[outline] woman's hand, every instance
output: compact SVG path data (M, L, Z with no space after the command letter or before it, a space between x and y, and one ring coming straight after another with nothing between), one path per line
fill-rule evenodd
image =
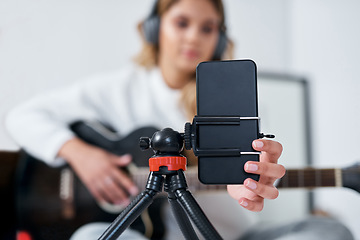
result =
M238 200L240 205L251 211L262 211L264 204L264 199L273 199L277 198L279 193L277 188L274 185L275 180L284 176L285 172L284 166L276 163L282 152L282 145L276 141L259 139L252 142L252 144L254 149L262 152L260 156L260 161L258 162L248 161L244 166L245 171L249 173L253 173L261 175L258 182L257 182L249 178L245 180L243 185L227 185L228 192L234 199Z
M127 174L118 167L127 166L131 161L131 155L118 156L110 153L102 149L88 144L77 138L74 138L65 143L59 152L59 156L67 160L68 162L91 193L98 202L101 203L105 202L125 206L130 204L129 195L138 195L138 189Z

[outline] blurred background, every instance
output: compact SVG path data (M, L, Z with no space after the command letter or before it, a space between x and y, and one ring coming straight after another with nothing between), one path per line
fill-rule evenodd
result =
M360 121L360 46L360 2L355 0L342 1L338 0L250 0L224 0L227 17L226 22L229 36L235 43L235 59L253 59L257 64L259 72L275 74L289 79L306 80L308 96L298 101L309 100L309 105L300 110L291 99L295 95L283 94L282 106L268 104L278 95L267 89L276 89L276 85L261 89L259 96L261 104L272 105L262 114L260 105L260 117L264 117L263 132L269 131L276 134L283 131L288 134L286 139L278 138L284 145L284 153L279 162L287 167L304 167L310 164L317 168L345 168L360 161L359 149ZM19 149L7 134L4 125L4 117L7 111L16 105L38 94L67 85L82 78L98 73L115 70L128 62L138 51L141 43L136 28L137 23L149 13L153 1L136 0L128 1L110 1L78 0L69 1L39 0L1 0L0 6L0 150L14 150ZM351 229L357 239L360 239L360 193L347 188L317 188L312 191L312 209L324 211L340 220ZM308 213L308 190L295 189L287 190L283 189L278 200L269 202L261 216L265 219L277 218L283 221ZM281 115L282 129L273 128L266 121L265 112L277 116ZM308 114L309 125L301 125L304 117L302 114ZM279 87L281 93L288 91ZM292 111L301 114L295 116ZM270 75L263 74L265 79Z

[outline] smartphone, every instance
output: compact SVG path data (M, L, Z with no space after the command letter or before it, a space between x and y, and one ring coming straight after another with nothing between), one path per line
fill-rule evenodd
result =
M259 175L248 173L244 171L244 164L248 161L259 161L259 153L252 148L252 141L258 138L259 134L258 102L257 91L257 70L255 62L251 60L230 60L228 61L219 61L203 62L198 65L196 69L197 113L197 124L196 130L197 138L196 142L199 154L198 157L198 176L200 181L205 184L242 184L246 178L251 178L258 181Z

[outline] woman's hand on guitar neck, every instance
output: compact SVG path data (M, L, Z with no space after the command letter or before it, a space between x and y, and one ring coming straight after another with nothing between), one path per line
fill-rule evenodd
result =
M101 203L105 202L125 206L129 204L129 195L138 195L138 189L129 176L124 171L119 168L128 165L131 161L131 156L129 155L117 156L97 147L86 143L78 138L73 138L65 143L61 148L57 156L64 158L68 162L91 193L98 202Z
M278 189L274 186L274 182L285 175L285 167L277 163L282 151L282 145L275 141L262 139L253 141L253 148L258 151L261 151L260 160L259 162L254 162L248 161L244 166L245 171L249 173L253 173L261 175L258 182L257 182L249 178L245 180L243 185L227 185L228 193L235 199L245 208L252 211L262 211L264 204L264 199L276 199L279 193Z

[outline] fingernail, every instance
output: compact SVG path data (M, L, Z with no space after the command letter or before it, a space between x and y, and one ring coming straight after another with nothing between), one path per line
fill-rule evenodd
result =
M139 192L138 188L134 186L135 187L131 187L129 190L129 191L132 196L136 196Z
M250 188L250 189L254 189L253 190L257 188L257 184L254 182L249 180L249 181L246 182L246 186Z
M126 154L119 157L119 158L123 164L124 163L131 162L132 160L132 156L130 154Z
M261 149L264 145L265 144L261 141L255 141L253 142L255 147L259 149Z
M258 166L255 164L247 164L246 167L247 172L248 171L252 171L253 172L258 170Z
M240 203L241 206L246 207L248 206L248 203L246 201L242 200Z

